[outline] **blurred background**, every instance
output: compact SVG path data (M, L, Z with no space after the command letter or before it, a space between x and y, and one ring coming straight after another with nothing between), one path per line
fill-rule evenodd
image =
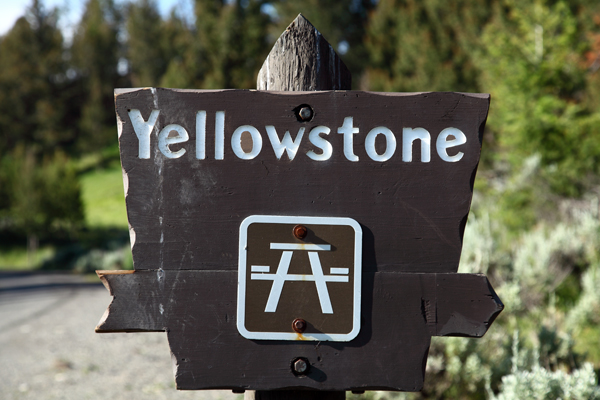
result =
M600 399L600 163L600 3L596 0L553 1L549 0L342 0L267 1L245 0L123 0L8 0L0 8L0 271L65 271L84 274L100 269L133 269L127 226L113 99L113 88L151 86L178 88L255 88L256 74L278 36L300 11L321 31L351 70L355 90L390 91L448 91L492 93L492 101L459 272L485 272L507 307L483 339L434 338L427 367L426 387L418 394L367 393L360 398L453 399Z

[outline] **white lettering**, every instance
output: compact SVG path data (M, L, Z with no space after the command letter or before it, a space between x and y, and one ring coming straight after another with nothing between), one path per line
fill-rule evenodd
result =
M359 133L359 128L355 128L353 125L353 117L345 117L342 127L338 127L338 134L344 134L344 155L349 161L358 162L360 158L353 153L353 135Z
M396 139L392 131L386 127L380 126L379 127L373 128L368 134L365 140L365 149L368 155L371 159L375 161L384 162L390 159L394 155L396 148ZM382 155L378 154L375 148L376 137L380 134L384 135L386 142L386 149Z
M148 121L144 121L144 120L139 109L131 109L128 113L139 142L138 151L138 157L141 159L150 159L150 135L153 130L160 112L159 110L153 110L150 115Z
M225 115L225 111L216 111L215 132L215 160L224 160L224 135Z
M447 149L449 148L461 145L467 143L467 138L465 134L460 130L456 128L450 127L441 131L438 137L436 142L436 146L437 152L441 159L447 162L456 162L462 159L464 153L459 151L456 155L452 156L448 156ZM447 140L449 136L453 136L454 139Z
M402 144L402 162L412 162L415 141L420 140L420 161L424 163L431 162L431 134L427 129L420 127L414 128L406 127L402 128L402 138L396 136L392 130L385 126L375 126L364 137L365 151L370 159L377 162L386 162L394 157L400 140ZM161 111L157 109L151 111L147 121L143 117L139 109L132 109L127 112L138 140L138 158L149 159L151 155L152 133L156 131L158 142L158 149L166 157L172 159L181 158L187 151L182 145L176 152L171 150L170 145L187 142L190 138L183 125L171 124L161 129L157 122ZM237 157L244 160L255 159L262 151L263 139L259 130L251 125L240 125L231 135L231 149ZM306 128L300 126L295 138L286 130L281 140L275 125L265 125L266 132L277 160L281 160L285 152L290 161L294 160L300 148ZM464 156L464 151L454 150L454 155L448 154L449 149L466 144L468 139L465 133L458 128L448 127L440 132L436 139L436 151L443 162L459 162ZM331 134L331 128L320 124L309 131L308 138L313 148L305 153L313 161L327 161L333 156L333 145L325 136ZM207 110L200 110L195 113L195 159L204 161L207 156L207 137L211 132L207 132ZM353 116L346 116L341 126L337 128L337 133L342 135L343 152L346 159L352 162L359 162L359 156L354 153L354 135L359 134L359 128L354 126ZM223 160L225 151L225 111L216 111L214 137L215 160ZM379 135L383 135L386 147L380 142L380 147L376 146Z
M402 161L407 162L412 162L412 150L413 142L418 139L421 141L421 162L430 162L431 158L430 149L430 134L426 129L422 128L403 128L402 157Z
M247 160L254 159L260 152L262 148L262 138L259 131L253 126L249 125L244 125L237 128L234 132L232 136L231 141L232 148L236 156L241 159ZM244 152L241 144L242 134L245 132L249 132L251 136L252 140L252 150L248 153Z
M189 138L187 131L183 127L179 125L174 124L170 124L162 129L159 134L158 141L158 145L159 149L164 156L172 159L181 157L187 151L183 148L179 149L180 150L174 152L170 150L169 145L173 144L186 142ZM169 135L174 132L178 135L174 136Z
M316 154L313 150L307 151L307 156L313 160L318 161L326 161L332 156L333 150L331 143L326 140L319 135L324 134L329 135L331 129L325 126L317 126L310 131L309 136L309 140L313 145L322 150L322 154Z
M205 159L205 151L206 129L206 111L198 111L196 115L196 158L201 160Z
M303 136L305 130L304 126L300 128L296 136L295 140L292 140L289 131L285 132L283 140L280 143L278 135L274 126L270 125L265 127L277 159L281 159L282 156L285 150L290 161L293 160L297 152Z

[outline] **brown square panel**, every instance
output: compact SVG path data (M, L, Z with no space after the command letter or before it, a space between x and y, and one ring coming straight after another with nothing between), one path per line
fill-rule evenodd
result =
M241 224L240 235L238 291L238 330L245 338L254 339L340 341L349 341L356 337L360 329L362 234L361 226L354 220L349 218L262 216L247 217ZM296 226L305 232L306 236L294 234Z

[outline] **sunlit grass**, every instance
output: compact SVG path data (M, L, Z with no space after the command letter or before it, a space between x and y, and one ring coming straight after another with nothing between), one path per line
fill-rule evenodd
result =
M128 228L125 204L123 184L121 168L118 162L113 162L107 169L95 169L85 173L80 178L82 193L82 200L85 212L86 225L91 228L98 227L111 227Z
M30 260L28 257L26 245L25 242L22 247L13 247L7 248L0 245L0 270L29 270L38 269L44 261L52 257L55 253L55 248L52 246L43 246L39 248L32 257Z

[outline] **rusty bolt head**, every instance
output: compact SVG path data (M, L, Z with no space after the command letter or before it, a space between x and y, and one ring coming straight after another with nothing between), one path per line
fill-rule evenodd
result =
M307 325L306 321L300 318L296 318L292 323L292 327L294 331L298 333L302 333L306 330L307 326Z
M307 359L302 358L298 358L292 362L292 370L294 374L299 375L304 375L308 372L309 368L309 364Z
M296 225L293 229L293 233L295 237L301 240L305 238L307 235L308 231L306 227L302 225Z
M300 118L304 121L309 121L312 117L313 113L312 109L308 106L303 106L305 107L300 108L299 113Z

